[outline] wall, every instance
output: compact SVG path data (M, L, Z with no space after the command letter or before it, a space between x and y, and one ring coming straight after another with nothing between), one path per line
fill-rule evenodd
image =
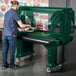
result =
M49 0L49 6L52 7L68 7L66 8L70 7L73 8L74 12L75 10L75 16L76 14L76 0ZM76 15L75 17L75 26L76 24Z
M74 9L75 13L75 26L76 24L76 0L70 0L69 5L68 7L72 7Z
M52 7L66 7L66 0L49 0L49 6Z

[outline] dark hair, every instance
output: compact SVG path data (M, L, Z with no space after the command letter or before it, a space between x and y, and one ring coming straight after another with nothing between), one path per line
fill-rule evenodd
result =
M11 1L11 4L14 5L19 5L19 2L17 1Z

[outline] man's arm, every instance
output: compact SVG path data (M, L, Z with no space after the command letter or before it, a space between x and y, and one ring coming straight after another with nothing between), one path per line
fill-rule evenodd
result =
M27 24L23 24L21 20L18 20L17 22L20 27L22 28L27 27L31 28L31 25Z
M16 12L14 12L13 17L13 18L18 24L21 28L27 27L31 28L31 25L25 24L23 24L19 16Z

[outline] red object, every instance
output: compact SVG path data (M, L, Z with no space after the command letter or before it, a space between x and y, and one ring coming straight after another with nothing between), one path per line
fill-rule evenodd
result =
M1 6L1 11L4 11L2 12L6 11L6 7L5 6Z
M4 0L5 4L8 4L9 0Z
M41 29L42 30L43 29L43 25L42 24L38 24L37 27L37 29Z
M33 0L33 5L36 6L40 6L40 0Z

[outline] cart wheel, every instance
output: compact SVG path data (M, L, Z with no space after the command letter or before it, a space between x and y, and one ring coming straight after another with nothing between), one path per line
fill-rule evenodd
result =
M20 62L20 58L16 58L15 61L15 65L18 65L19 67Z
M64 65L62 64L57 65L60 67L61 67Z
M47 68L47 72L49 73L53 71L52 70L49 66L49 68Z
M64 64L60 64L58 65L60 70L61 68L62 70L63 65Z

